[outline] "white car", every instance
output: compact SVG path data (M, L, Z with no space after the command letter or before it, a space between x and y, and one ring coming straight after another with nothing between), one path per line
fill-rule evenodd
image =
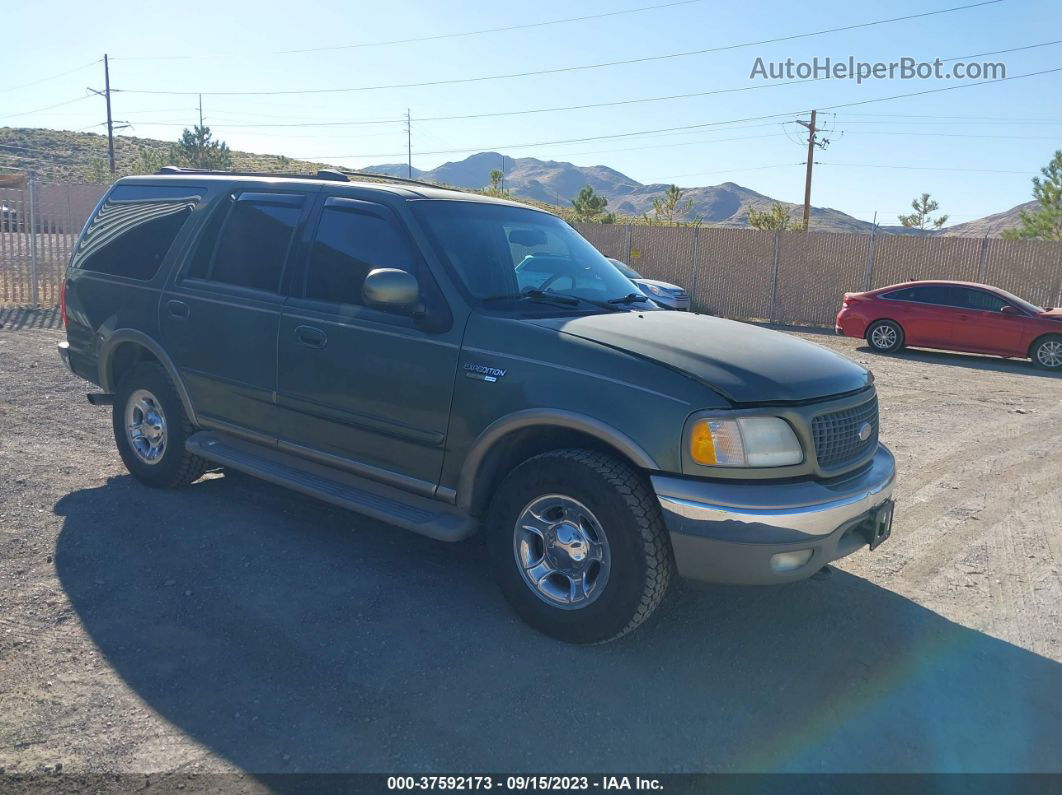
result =
M689 311L691 307L691 301L685 289L676 285L657 280L647 279L623 262L613 258L607 258L621 273L636 284L657 304L666 309L681 311Z

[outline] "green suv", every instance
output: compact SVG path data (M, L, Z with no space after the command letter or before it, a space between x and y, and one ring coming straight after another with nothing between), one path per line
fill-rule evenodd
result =
M674 575L707 582L765 584L805 579L828 562L886 539L891 528L894 459L878 441L878 409L872 374L845 358L783 333L707 316L657 310L642 292L560 218L519 204L402 181L376 182L331 171L315 176L213 173L166 168L156 176L123 178L110 189L82 231L65 281L63 311L68 335L59 352L73 372L99 386L89 401L113 406L113 431L123 463L138 480L155 487L186 486L216 465L239 470L433 538L456 542L483 531L498 584L517 613L536 629L570 642L602 642L639 626L658 607Z

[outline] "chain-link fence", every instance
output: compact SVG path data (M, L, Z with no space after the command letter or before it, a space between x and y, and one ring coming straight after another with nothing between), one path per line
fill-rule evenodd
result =
M806 325L832 326L844 292L858 292L914 279L948 279L987 283L1006 289L1041 306L1062 306L1062 243L981 238L783 232L707 227L628 226L578 223L576 229L606 255L625 261L647 278L655 278L685 287L691 296L695 310L725 317Z
M637 225L575 224L578 231L606 255L625 261L646 276L682 285L689 291L695 309L720 316L810 325L831 325L844 291L860 291L912 279L937 278L966 280L997 285L1042 306L1062 306L1062 243L973 238L785 232L776 233L713 227L690 228ZM53 307L58 303L59 287L77 234L107 188L104 185L28 183L25 189L0 189L0 305Z
M59 301L59 287L74 244L82 226L105 191L107 186L92 184L39 184L30 180L24 189L0 188L0 305L17 305L54 307Z

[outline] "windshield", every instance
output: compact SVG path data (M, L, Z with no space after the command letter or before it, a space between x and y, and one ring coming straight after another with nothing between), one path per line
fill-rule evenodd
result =
M632 268L621 261L613 258L607 258L609 262L613 264L621 273L629 279L640 279L644 277Z
M539 211L504 205L457 201L418 201L411 203L415 214L426 228L439 255L474 297L518 296L537 291L602 302L642 292L569 225L559 218Z

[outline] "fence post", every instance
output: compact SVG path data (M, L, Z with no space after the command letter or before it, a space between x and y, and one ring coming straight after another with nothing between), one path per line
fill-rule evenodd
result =
M981 283L987 283L987 266L988 244L988 238L987 234L982 239L980 249L979 259L978 280Z
M781 232L776 229L774 233L773 250L772 285L771 289L769 319L770 323L774 324L776 321L776 304L779 273L779 260L780 240Z
M625 247L626 251L624 259L625 264L631 267L632 236L632 227L630 223L625 224Z
M864 291L868 291L872 289L873 279L873 265L876 227L872 229L868 239L868 243L865 267L864 282Z
M39 306L39 290L38 279L39 275L37 241L37 207L36 182L35 175L31 173L28 181L29 203L29 223L30 257L31 302L34 307Z
M698 276L699 272L699 227L694 227L693 232L692 255L692 271L690 292L691 304L691 309L696 310Z

